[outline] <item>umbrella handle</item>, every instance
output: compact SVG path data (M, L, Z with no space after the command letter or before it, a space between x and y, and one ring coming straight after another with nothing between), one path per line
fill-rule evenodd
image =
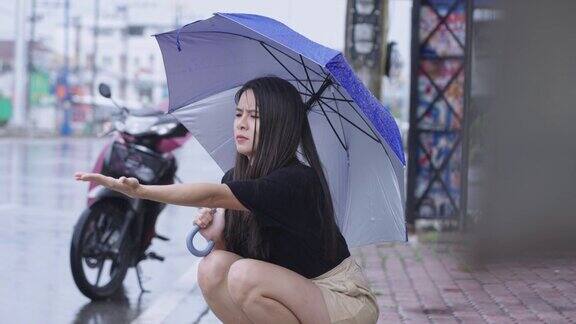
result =
M191 232L187 235L186 242L188 250L194 255L198 257L203 257L209 254L214 246L214 242L211 240L208 241L208 244L206 248L202 250L199 250L194 247L193 237L199 232L200 228L197 224L194 224L194 225Z

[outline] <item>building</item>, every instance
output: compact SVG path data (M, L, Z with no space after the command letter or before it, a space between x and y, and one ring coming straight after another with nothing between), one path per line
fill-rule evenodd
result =
M54 70L58 63L59 59L53 51L40 42L29 42L28 46L31 50L31 57L33 64L29 80L29 84L30 92L28 113L34 121L37 112L31 110L34 108L44 107L53 105L53 97L51 93L50 84L51 77L50 72ZM11 40L0 40L0 125L5 124L12 114L12 103L14 92L15 41Z
M168 97L165 73L161 53L153 35L171 29L171 26L149 25L124 25L117 21L102 23L98 30L98 48L96 60L97 72L94 85L96 94L100 82L109 84L114 98L131 108L138 108L144 106L158 106L163 104ZM83 65L87 67L86 71L91 71L92 53L88 53ZM89 84L92 77L90 73L84 73L82 79L85 84Z

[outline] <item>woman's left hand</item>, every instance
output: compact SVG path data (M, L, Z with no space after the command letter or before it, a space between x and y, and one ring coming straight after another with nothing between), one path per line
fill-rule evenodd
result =
M224 209L220 208L200 208L198 214L194 223L198 225L201 228L200 233L205 239L215 241L220 241L225 224Z
M142 190L142 186L136 178L130 177L132 178L121 177L118 179L100 174L96 173L90 173L78 172L74 174L77 181L86 181L93 182L97 184L122 193L132 198L137 198Z

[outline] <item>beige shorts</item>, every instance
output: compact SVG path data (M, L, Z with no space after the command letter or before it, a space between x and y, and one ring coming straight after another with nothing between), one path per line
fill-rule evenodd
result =
M329 313L331 323L355 323L359 324L372 323L376 323L379 315L379 310L377 304L376 298L370 288L366 277L362 269L353 256L350 256L341 262L338 266L315 278L311 279L321 290Z

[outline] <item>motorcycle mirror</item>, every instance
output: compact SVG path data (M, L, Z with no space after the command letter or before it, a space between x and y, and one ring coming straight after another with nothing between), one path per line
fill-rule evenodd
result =
M99 86L99 93L104 97L110 99L111 97L111 91L110 87L106 84L104 83L100 83Z
M115 100L111 98L111 90L108 84L104 83L100 83L99 86L99 93L104 97L112 100L113 104L125 114L129 114L129 112L127 108L119 105L115 102Z

